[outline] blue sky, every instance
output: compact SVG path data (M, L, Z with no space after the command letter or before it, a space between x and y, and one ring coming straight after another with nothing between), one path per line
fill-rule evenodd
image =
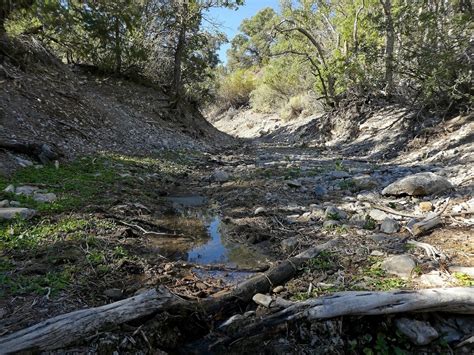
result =
M277 11L279 8L279 0L246 0L244 6L240 6L238 10L232 10L221 8L214 8L210 10L210 17L222 25L221 30L226 33L230 41L238 32L238 28L243 19L252 17L254 15L260 10L267 7L272 7ZM226 62L226 52L230 45L226 44L221 47L219 54L221 61Z

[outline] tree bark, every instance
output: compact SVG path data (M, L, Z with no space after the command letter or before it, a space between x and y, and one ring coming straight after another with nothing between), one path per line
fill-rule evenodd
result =
M383 315L413 312L431 312L438 311L465 314L474 314L474 288L453 288L443 289L439 288L411 291L404 291L374 292L367 291L345 292L336 293L331 295L302 302L297 302L283 310L250 323L248 321L239 328L238 321L233 323L233 329L239 329L230 335L221 339L209 338L196 345L207 353L214 351L213 344L224 347L237 339L271 331L284 323L303 319L311 321L315 321L344 316L364 316ZM284 304L280 301L280 305Z
M385 88L387 96L392 96L394 89L394 58L395 36L395 32L393 19L392 14L392 5L391 0L380 0L381 5L382 4L385 17L386 40L385 55Z
M120 74L121 73L122 65L121 41L120 28L120 21L117 15L115 18L114 24L115 34L115 55L116 73Z
M186 21L187 8L186 4L182 4L182 9L180 9L181 13L179 16L179 30L177 42L174 57L173 80L173 90L172 90L174 106L177 107L181 99L182 91L182 64L186 42L186 34L187 30Z
M9 354L32 349L37 350L50 350L63 347L81 339L86 335L93 333L109 325L119 324L153 314L161 309L184 302L163 288L158 290L153 289L134 297L103 306L99 307L80 310L62 315L52 318L30 327L0 338L0 354Z

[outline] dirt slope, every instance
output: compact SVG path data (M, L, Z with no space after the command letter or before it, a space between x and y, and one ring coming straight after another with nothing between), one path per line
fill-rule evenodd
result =
M14 140L53 144L57 146L66 158L103 151L143 155L162 149L189 149L198 150L209 149L212 144L230 140L227 136L219 132L202 118L197 110L189 107L178 112L167 108L168 98L163 92L153 87L142 85L118 78L93 75L80 68L71 68L61 64L53 65L30 65L26 71L4 62L0 69L4 76L0 78L0 140ZM7 173L19 166L18 160L9 152L0 150L0 169Z

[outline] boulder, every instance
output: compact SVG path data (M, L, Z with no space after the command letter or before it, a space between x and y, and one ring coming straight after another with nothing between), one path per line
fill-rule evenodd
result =
M2 208L9 207L10 205L10 201L8 200L4 200L0 201L0 208Z
M25 185L26 186L20 186L15 189L16 196L17 195L23 195L30 196L34 194L35 192L39 190L39 188L38 187Z
M385 188L382 192L383 195L393 195L398 196L402 195L423 196L440 193L453 188L453 185L445 178L430 172L423 173L420 173L408 176L396 181Z
M22 219L29 219L33 217L36 213L36 211L32 209L24 208L18 208L11 207L7 208L0 208L0 220L10 220L16 218L17 216Z
M33 197L34 200L38 202L49 203L56 201L57 197L54 193L35 193Z
M396 233L400 230L400 226L398 222L390 218L385 218L382 223L380 229L380 231L387 234L391 234Z
M399 331L403 334L408 337L411 342L416 345L426 345L431 343L431 342L439 337L438 333L428 322L424 322L416 320L405 318L400 318L395 321L396 326Z
M383 211L377 209L373 209L369 212L369 216L374 220L379 222L383 221L388 218L389 218L387 214Z
M378 187L378 183L376 179L373 178L369 175L358 175L352 178L354 185L354 186L358 191L374 189Z
M406 278L410 277L412 271L416 266L414 259L410 255L404 254L402 255L398 255L392 256L388 258L383 261L381 266L387 273L396 275L402 278Z
M218 182L226 182L230 179L230 175L226 172L222 170L215 170L211 177L211 180Z

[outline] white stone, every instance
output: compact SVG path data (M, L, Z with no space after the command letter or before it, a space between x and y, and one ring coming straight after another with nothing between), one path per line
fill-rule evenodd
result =
M396 275L402 278L406 278L410 277L412 271L416 266L414 259L410 255L404 254L402 255L398 255L392 256L388 258L383 261L381 266L387 273Z
M9 220L13 219L17 217L24 219L29 219L33 217L36 213L36 211L32 209L24 208L16 208L10 207L8 208L0 208L0 220L3 219Z
M57 197L54 193L35 193L33 197L34 200L38 202L49 203L56 201Z

